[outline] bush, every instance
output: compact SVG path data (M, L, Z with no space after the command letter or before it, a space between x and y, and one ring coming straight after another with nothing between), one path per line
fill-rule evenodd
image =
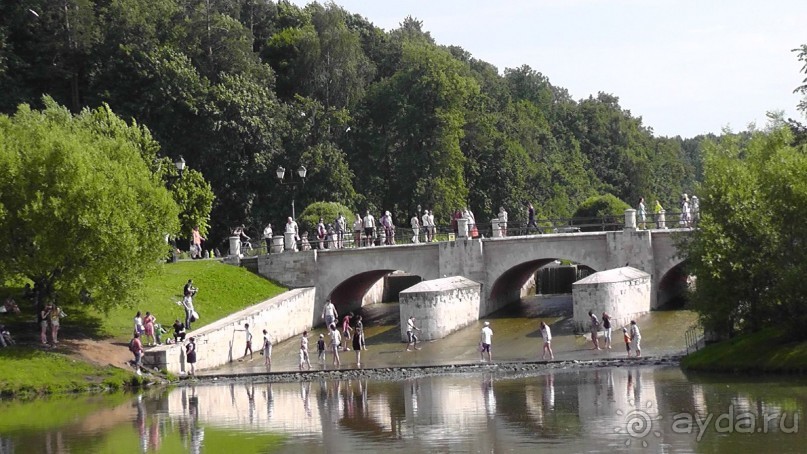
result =
M602 230L601 222L605 224L607 230L616 230L621 223L625 211L631 207L628 204L611 194L605 194L588 198L578 207L573 216L575 219L572 223L581 227L581 231L589 231Z
M352 230L352 223L354 219L353 210L350 208L338 202L315 202L306 207L298 219L299 227L301 235L306 230L310 234L314 234L320 218L324 220L325 224L333 223L340 213L346 218L347 230Z

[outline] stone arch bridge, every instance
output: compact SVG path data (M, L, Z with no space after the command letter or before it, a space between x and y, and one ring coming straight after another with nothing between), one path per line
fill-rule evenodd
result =
M330 298L342 313L359 308L363 297L373 285L389 273L400 270L428 280L449 276L462 276L482 284L482 298L479 317L485 316L520 298L522 287L537 269L557 259L568 260L601 271L628 265L651 274L651 310L665 304L673 295L669 290L680 284L683 258L679 256L675 241L676 235L690 235L690 229L637 230L629 227L621 231L566 233L479 239L458 239L454 241L351 249L317 250L260 255L258 259L258 273L291 288L312 287L316 290L315 312L312 316L312 325L320 323L319 313L325 301Z

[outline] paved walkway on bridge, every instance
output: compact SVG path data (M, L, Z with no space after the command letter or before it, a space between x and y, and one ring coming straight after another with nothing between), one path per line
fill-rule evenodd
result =
M625 357L626 353L620 327L614 330L612 350L591 350L592 344L585 338L572 332L570 295L527 298L452 334L440 340L424 342L420 351L405 352L406 344L400 341L397 303L384 303L362 307L368 350L362 352L361 368L384 368L476 364L481 363L478 347L481 329L485 320L490 321L493 332L493 362L532 361L540 360L542 343L539 331L540 320L549 323L553 331L553 348L556 360L590 360ZM693 312L685 310L653 312L637 319L642 333L642 356L674 355L682 353L686 348L684 336L686 329L695 323L697 317ZM271 368L264 366L263 358L258 352L262 340L261 327L255 327L254 335L255 353L252 360L236 361L221 367L199 371L198 376L291 372L298 370L299 336L274 346ZM309 336L312 370L354 369L358 368L354 351L340 352L341 368L332 366L332 355L327 354L325 364L317 360L316 341L325 328L317 328ZM236 338L235 351L243 351L242 340ZM203 365L204 358L200 356L198 365Z

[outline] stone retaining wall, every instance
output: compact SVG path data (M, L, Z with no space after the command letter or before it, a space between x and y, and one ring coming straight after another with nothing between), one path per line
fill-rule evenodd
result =
M191 337L195 338L197 346L197 369L213 368L227 363L239 358L244 350L245 342L244 325L248 323L253 337L253 349L257 352L262 346L262 330L267 329L274 343L283 341L299 334L311 327L311 315L314 311L315 301L315 290L311 288L302 288L289 291L226 317L187 334L186 340ZM144 354L143 363L145 367L163 369L176 374L186 373L189 369L182 344L170 344L147 349Z

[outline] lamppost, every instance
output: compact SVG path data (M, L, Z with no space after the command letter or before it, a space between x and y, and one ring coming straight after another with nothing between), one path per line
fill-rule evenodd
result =
M186 166L186 162L182 156L179 156L177 160L173 161L178 173L178 176L168 175L167 178L167 185L169 188L177 181L182 178L184 170Z
M276 174L282 185L288 185L292 186L292 219L296 220L295 203L294 198L296 186L301 183L304 184L305 178L307 173L307 169L302 165L297 169L297 173L300 179L295 181L291 173L290 176L289 181L285 181L284 179L286 171L285 167L279 166L276 171Z

